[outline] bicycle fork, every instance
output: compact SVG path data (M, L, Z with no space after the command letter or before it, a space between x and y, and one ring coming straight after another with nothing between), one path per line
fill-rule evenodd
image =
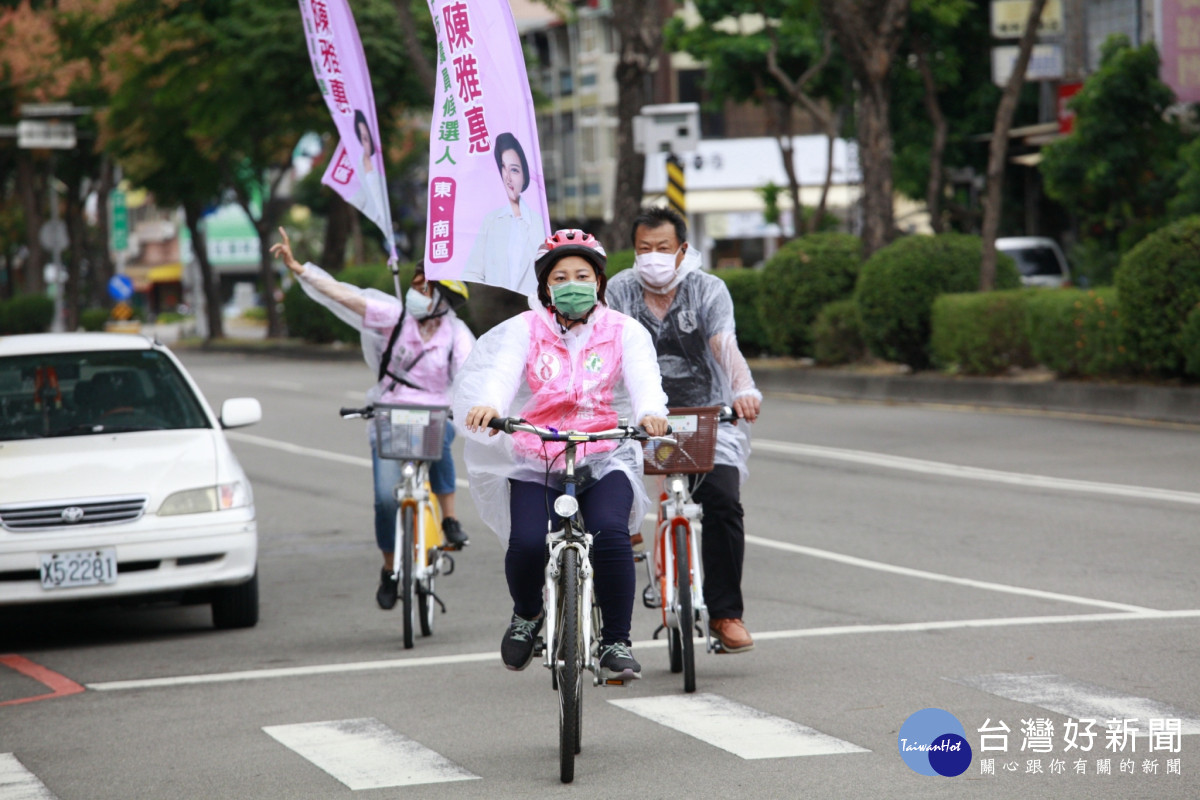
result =
M580 584L578 596L580 605L578 617L581 656L585 659L584 668L593 673L593 685L599 685L599 669L593 653L592 609L593 603L593 569L589 556L592 537L591 533L584 533L581 537L576 534L569 536L565 530L548 534L547 541L549 552L545 570L545 585L543 639L541 646L544 657L544 666L553 671L562 665L556 662L558 626L559 583L562 573L561 565L563 553L569 548L578 552Z

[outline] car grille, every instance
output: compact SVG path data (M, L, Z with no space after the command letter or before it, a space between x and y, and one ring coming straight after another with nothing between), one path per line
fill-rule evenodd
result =
M108 524L131 521L142 517L148 497L144 496L129 497L95 498L51 504L28 504L0 507L0 523L6 530L18 532Z

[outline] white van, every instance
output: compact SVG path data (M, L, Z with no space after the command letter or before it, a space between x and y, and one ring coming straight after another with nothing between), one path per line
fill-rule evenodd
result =
M1013 258L1021 275L1022 284L1028 286L1059 287L1070 284L1071 279L1069 267L1064 254L1055 240L1047 237L1008 237L995 240L997 250Z

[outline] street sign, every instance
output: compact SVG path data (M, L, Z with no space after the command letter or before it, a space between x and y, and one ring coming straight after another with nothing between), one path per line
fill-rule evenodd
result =
M76 135L74 122L20 120L17 125L18 147L26 149L73 149L76 145Z
M110 193L109 206L111 229L110 245L112 250L116 252L122 252L128 248L128 212L125 193L119 189L115 189Z
M1019 38L1023 35L1030 10L1031 0L993 0L991 4L991 35L996 38ZM1061 36L1065 30L1061 0L1047 0L1039 19L1038 34L1042 36Z
M132 280L127 275L115 275L109 281L107 286L110 297L115 300L122 301L129 299L133 294L134 289Z
M69 237L66 223L60 219L52 219L43 223L39 230L39 242L46 250L59 251L66 249L69 245Z

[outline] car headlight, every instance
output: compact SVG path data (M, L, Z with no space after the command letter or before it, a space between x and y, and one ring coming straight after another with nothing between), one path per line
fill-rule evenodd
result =
M242 481L235 482L204 488L180 491L171 495L163 502L158 511L158 516L164 516L212 512L231 509L249 505L251 501L249 485Z

